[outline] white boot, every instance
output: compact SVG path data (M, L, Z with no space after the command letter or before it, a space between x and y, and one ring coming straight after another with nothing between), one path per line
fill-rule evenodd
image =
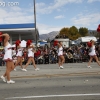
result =
M4 76L2 74L1 79L4 81L2 82L6 82L6 80Z
M12 84L16 82L12 80L11 80L6 82L9 84Z

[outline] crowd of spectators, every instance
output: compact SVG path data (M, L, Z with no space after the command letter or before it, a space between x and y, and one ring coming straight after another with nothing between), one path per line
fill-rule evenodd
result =
M63 50L64 54L63 52L65 59L65 63L74 63L83 62L87 62L89 61L89 57L88 52L89 48L88 47L83 45L77 46L73 45L75 46L68 47L70 48L64 47L63 46ZM50 48L38 47L34 55L34 57L36 64L53 64L58 63L58 51L57 47L53 47L53 46ZM0 50L0 66L4 66L5 64L5 62L3 60L4 50ZM27 52L23 52L23 58L22 60L23 64L26 64L27 60ZM100 45L96 45L96 53L98 58L100 58ZM14 60L18 59L16 57L16 56L13 56Z

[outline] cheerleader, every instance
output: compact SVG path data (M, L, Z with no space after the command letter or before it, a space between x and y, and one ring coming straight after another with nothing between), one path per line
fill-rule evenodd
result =
M17 55L16 53L17 61L15 64L15 67L19 64L20 64L21 68L22 69L23 69L22 65L22 61L23 49L20 44L21 42L22 41L18 40L14 43L16 44ZM15 72L16 70L14 67Z
M93 61L93 57L95 59L99 66L100 66L100 63L96 54L95 47L95 41L91 40L92 41L88 42L88 46L90 47L89 52L90 59L88 63L88 67L87 65L88 68L93 68L90 66L92 59Z
M61 69L65 68L63 66L63 62L64 64L65 60L63 53L63 49L62 42L55 41L54 45L58 46L58 64L60 69Z
M38 72L39 68L37 68L34 60L34 49L33 51L34 47L31 40L28 40L26 46L26 47L28 50L28 60L26 64L23 68L22 70L24 71L28 71L26 69L26 67L32 62L36 72L37 70Z
M6 70L5 74L1 76L1 79L5 82L10 83L8 84L12 83L15 83L15 81L11 80L10 77L10 73L13 69L14 71L14 64L12 58L12 51L11 44L8 42L10 38L10 37L7 33L5 34L0 35L1 38L2 36L2 40L4 47L5 52L4 56L4 60L6 63ZM7 76L7 80L6 82L6 78Z

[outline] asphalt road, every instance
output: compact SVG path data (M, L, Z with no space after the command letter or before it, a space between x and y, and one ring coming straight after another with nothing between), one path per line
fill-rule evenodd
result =
M44 65L38 65L39 68L41 66L42 69L40 71L36 72L35 71L33 75L32 72L32 65L30 68L26 68L28 69L28 72L24 72L20 71L20 69L19 67L17 72L12 72L13 77L11 78L17 82L15 84L11 84L3 83L1 79L0 80L0 100L100 100L100 69L97 64L93 64L91 65L95 68L89 69L87 69L85 65L84 67L85 64L80 63L78 64L70 64L66 66L64 64L65 68L66 69L57 69L57 65L48 65L51 67L48 67ZM5 68L1 68L0 71L2 74ZM17 74L18 76L15 75ZM24 75L22 74L24 73Z

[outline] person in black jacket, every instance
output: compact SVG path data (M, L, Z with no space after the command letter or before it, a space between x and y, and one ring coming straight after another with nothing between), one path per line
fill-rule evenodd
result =
M49 54L46 52L45 51L44 58L44 62L45 64L49 64Z

